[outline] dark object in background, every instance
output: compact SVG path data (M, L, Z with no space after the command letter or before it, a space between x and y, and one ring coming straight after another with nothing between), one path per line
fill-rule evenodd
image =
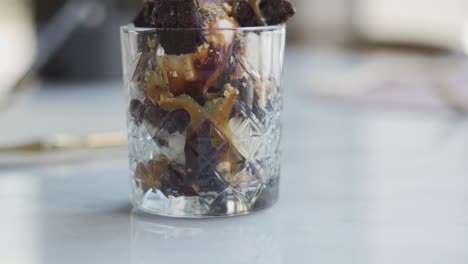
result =
M75 81L86 80L94 80L117 79L121 77L121 66L119 26L126 24L130 21L139 8L140 1L112 0L49 0L45 1L37 0L33 0L34 12L38 30L51 19L66 2L86 2L95 5L93 17L75 29L70 36L49 61L40 71L41 76L46 79L61 80L71 80ZM77 9L76 16L82 15Z

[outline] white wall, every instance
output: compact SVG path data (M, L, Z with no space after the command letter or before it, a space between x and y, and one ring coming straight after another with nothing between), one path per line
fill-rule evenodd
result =
M35 35L33 27L31 2L27 0L0 0L0 105L4 97L4 95L7 91L29 67L33 61L35 54Z
M468 37L464 40L464 32L468 33L468 27L465 26L468 20L468 0L462 0L339 0L291 0L296 4L298 12L296 16L291 22L291 30L304 35L304 40L311 42L316 42L322 39L338 39L348 37L354 27L362 36L372 40L388 42L400 42L414 44L427 44L458 49L463 47L463 43L468 41Z
M370 39L389 42L402 42L418 44L431 44L435 46L453 48L457 49L462 47L463 33L465 25L468 20L468 1L464 0L434 0L430 1L424 0L355 0L358 6L356 20L356 25L358 29L362 34Z

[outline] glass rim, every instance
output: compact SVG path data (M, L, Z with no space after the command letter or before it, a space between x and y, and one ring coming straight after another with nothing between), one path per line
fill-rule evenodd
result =
M120 27L121 31L126 33L130 32L143 33L151 32L166 31L229 31L249 32L276 31L285 28L285 24L273 25L266 26L244 27L237 27L215 28L151 28L137 27L131 24Z

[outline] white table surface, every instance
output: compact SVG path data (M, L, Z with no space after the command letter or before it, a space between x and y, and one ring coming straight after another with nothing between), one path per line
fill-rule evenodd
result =
M246 263L250 264L303 263L412 263L468 263L468 128L465 123L452 120L443 115L335 106L323 103L306 96L304 79L313 63L298 59L299 54L289 54L286 81L286 107L284 117L284 156L280 202L273 208L260 213L238 218L206 220L180 220L142 215L132 211L128 201L129 183L125 150L104 157L84 159L77 163L66 163L41 167L0 167L0 263L10 264L157 263ZM87 84L85 90L74 88L52 90L49 83L39 93L28 96L9 112L0 114L1 134L4 141L20 139L30 135L44 135L60 128L62 132L113 131L124 127L122 96L119 83Z

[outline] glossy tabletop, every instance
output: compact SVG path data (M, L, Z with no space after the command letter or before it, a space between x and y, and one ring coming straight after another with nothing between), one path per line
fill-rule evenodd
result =
M466 263L468 258L468 124L463 120L455 120L444 114L338 106L325 103L308 96L305 87L306 67L297 54L291 54L288 61L285 101L281 198L276 206L266 211L238 218L199 220L182 220L151 216L134 212L129 204L129 180L125 150L115 151L74 161L40 166L7 166L0 169L0 263L17 264L109 263L116 264L176 263L208 264L213 263L269 263L347 263ZM69 129L61 132L88 132L92 129L111 131L124 128L123 99L118 82L87 85L85 90L74 87L59 90L48 87L30 96L14 110L0 115L1 123L11 122L10 130L0 132L11 138L21 127L39 135L50 129ZM82 125L73 120L81 114L85 117ZM59 106L64 112L58 116L51 114ZM62 101L70 95L76 100L69 104ZM104 101L108 102L105 107L98 105ZM35 119L42 116L41 124Z

